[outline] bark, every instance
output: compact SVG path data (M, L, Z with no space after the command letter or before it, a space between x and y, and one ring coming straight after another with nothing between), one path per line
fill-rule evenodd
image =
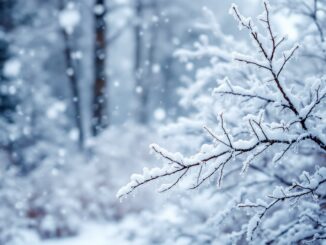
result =
M9 0L0 0L0 28L7 32L12 30L13 28L14 30L14 22L12 12L14 11L13 9L16 2L15 0L7 1Z
M136 100L137 100L136 107L137 105L136 112L136 118L138 123L142 124L146 124L148 121L147 109L148 103L148 99L149 89L146 83L146 79L144 69L145 52L144 45L144 33L142 29L142 25L144 6L141 0L137 0L135 4L135 11L136 23L134 28L135 48L135 54L134 67Z
M10 51L10 44L9 40L6 35L10 33L14 28L13 11L14 5L17 3L14 1L0 0L0 33L6 34L0 36L0 84L7 84L11 82L9 78L6 77L3 70L6 63L11 57L12 55ZM8 95L7 93L0 92L0 114L3 119L10 124L14 123L13 115L15 114L16 102L12 95ZM8 156L9 162L14 165L20 165L15 151L14 146L16 142L8 140L10 141L4 143L0 145L0 148L6 152Z
M76 65L72 58L72 54L74 50L73 45L71 42L71 39L67 32L61 27L61 32L63 37L64 43L64 55L66 66L66 71L67 77L69 81L71 89L71 103L73 106L73 118L75 121L75 125L78 130L79 134L78 143L81 150L84 146L84 134L82 117L81 106L81 97L79 87L80 82L77 76L77 70ZM60 0L60 7L61 11L65 7L64 0Z
M94 38L95 36L94 45L94 80L93 93L92 116L92 132L93 136L97 135L106 127L108 123L107 106L107 97L106 93L107 83L107 77L105 72L106 56L106 25L105 20L106 8L104 0L95 0L95 5L101 5L105 10L101 13L94 13Z

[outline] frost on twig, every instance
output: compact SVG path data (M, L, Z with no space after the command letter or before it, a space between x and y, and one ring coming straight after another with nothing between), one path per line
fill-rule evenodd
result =
M243 17L236 6L232 5L230 10L242 29L248 32L255 46L249 55L237 54L235 60L245 65L255 69L255 73L263 72L264 81L260 80L258 76L247 77L248 81L236 81L226 78L218 81L218 86L214 89L213 94L217 101L228 100L234 103L228 108L220 108L221 113L217 116L218 122L215 127L204 126L205 134L210 138L210 142L205 142L195 155L187 157L179 153L173 153L155 144L151 145L151 149L167 163L163 166L151 170L145 169L142 174L132 176L130 182L118 192L117 197L122 198L144 184L167 177L174 178L172 182L162 186L159 190L164 191L170 190L186 179L190 182L189 189L195 189L212 179L216 179L217 185L222 186L223 177L232 171L236 170L245 175L251 169L264 175L287 187L269 196L270 202L244 203L239 206L258 210L247 226L247 240L252 240L263 218L276 206L284 201L296 201L310 195L315 198L320 198L319 192L326 181L325 168L321 168L312 176L307 177L309 183L303 182L292 184L292 179L288 179L280 174L271 173L266 170L270 165L282 162L287 163L289 158L298 155L298 148L307 148L317 154L324 155L326 151L325 122L325 114L324 110L326 94L326 85L324 77L305 78L299 83L288 76L290 64L300 45L295 44L290 50L286 50L282 47L286 39L275 34L272 25L269 6L266 1L264 5L264 14L257 19L263 24L265 32L261 34L252 19ZM199 54L182 51L177 55L196 56ZM260 164L263 159L267 163L262 168ZM232 106L237 108L236 112L229 110ZM203 50L213 50L208 47Z
M302 183L294 183L290 188L284 189L280 187L275 189L272 195L268 196L271 200L271 202L267 204L265 203L254 203L248 202L237 205L241 208L257 209L257 212L252 218L248 225L247 239L252 241L254 232L258 227L263 217L276 205L281 202L288 201L295 201L309 196L317 200L321 195L318 191L323 188L325 188L326 180L326 168L321 168L315 172L313 176L311 176L305 173L302 178Z

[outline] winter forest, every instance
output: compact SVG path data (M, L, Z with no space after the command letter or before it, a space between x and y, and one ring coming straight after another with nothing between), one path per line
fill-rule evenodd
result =
M0 245L141 245L162 244L167 245L238 244L326 244L326 0L148 0L0 0Z

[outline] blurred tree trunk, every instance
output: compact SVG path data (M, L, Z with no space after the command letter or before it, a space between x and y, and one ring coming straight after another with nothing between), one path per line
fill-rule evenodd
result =
M7 35L14 29L13 10L16 1L12 0L0 0L0 85L5 87L10 85L11 78L7 77L4 71L5 66L8 60L12 59L12 55L10 51L10 42ZM1 89L0 94L0 116L6 123L11 124L15 123L14 115L16 114L16 107L18 103L17 98L15 98L15 95L11 95L7 92ZM10 162L15 165L19 165L19 157L16 151L15 145L16 141L9 139L9 132L4 132L9 141L1 141L1 147L8 155Z
M107 98L106 92L107 86L107 78L105 69L106 57L106 26L105 19L106 9L105 0L95 0L94 9L99 9L102 11L94 11L94 38L95 36L94 44L94 78L93 93L92 116L92 131L93 137L97 135L108 125Z
M136 22L134 28L135 49L134 58L134 74L135 80L136 104L137 108L136 109L136 118L138 122L142 124L146 124L148 120L147 110L148 98L148 87L146 83L146 79L144 75L144 65L143 63L145 54L144 53L144 33L142 28L143 14L144 7L142 1L143 0L135 0L135 16Z
M16 3L16 1L14 0L0 0L0 27L2 30L3 31L9 31L13 29L14 27L13 14L12 14L14 6Z
M73 106L73 118L75 122L75 125L79 132L78 137L78 141L80 149L83 149L84 145L84 140L83 119L81 109L81 99L79 85L79 80L77 76L77 71L76 64L73 60L72 56L74 52L72 41L70 35L61 27L61 31L64 41L64 54L66 65L66 73L70 84L72 96L71 99L72 99L71 103ZM62 11L66 7L65 0L60 0L60 10Z
M175 93L172 81L176 78L177 74L174 69L175 69L174 58L173 54L166 54L161 62L164 69L162 69L162 87L163 91L161 95L162 97L163 105L166 112L170 111L173 107L177 101L173 100L175 95L174 93ZM171 36L174 36L172 28L165 28L162 30L165 34L164 35L163 42L169 42Z
M146 74L147 74L146 78L148 90L147 91L147 95L150 99L150 101L152 96L153 98L153 90L157 89L156 87L160 85L159 82L162 82L158 75L160 71L156 71L156 69L161 69L160 65L158 63L157 50L159 43L160 40L158 39L159 33L158 22L159 21L154 19L159 17L159 11L158 7L157 0L152 0L152 2L149 9L151 17L152 16L153 16L150 25L149 32L150 30L148 44L149 46L147 51L148 53L148 59L147 57L148 62ZM149 114L149 110L151 109L147 108L147 115ZM158 68L156 67L159 66Z

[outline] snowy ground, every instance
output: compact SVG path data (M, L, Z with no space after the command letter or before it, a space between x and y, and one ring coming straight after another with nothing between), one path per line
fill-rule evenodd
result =
M172 244L168 237L162 237L160 233L172 224L185 222L182 218L178 216L178 211L174 205L165 205L156 212L145 212L126 215L123 219L116 221L97 223L88 221L81 225L78 236L67 238L43 240L39 238L36 234L29 231L24 234L24 239L19 243L15 243L15 245L85 245L133 245L162 244ZM181 235L175 240L173 240L173 244L183 245L187 244L191 244L186 238ZM153 223L153 217L155 217L156 222ZM170 232L174 232L171 229Z
M123 237L123 235L118 233L117 227L117 223L105 224L94 224L90 223L83 226L82 230L80 231L80 235L70 238L66 238L57 240L40 240L37 236L30 234L27 235L27 240L25 240L24 244L35 245L108 245L117 244L121 245L134 244L142 244L136 241L131 241Z

